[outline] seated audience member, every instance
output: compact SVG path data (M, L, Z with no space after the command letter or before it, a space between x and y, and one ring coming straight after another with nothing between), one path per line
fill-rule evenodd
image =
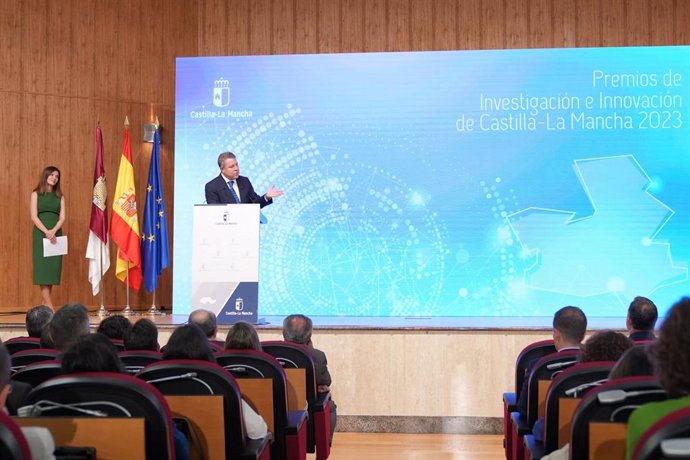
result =
M64 353L61 362L62 372L65 374L84 372L108 372L123 373L123 368L121 362L118 357L116 349L108 337L102 334L89 334L78 337L74 342Z
M618 361L625 351L631 348L633 345L632 341L623 334L612 330L602 330L594 334L587 339L577 360L582 363L588 362L605 361Z
M653 370L646 347L638 346L632 346L625 351L611 370L608 377L610 380L628 377L651 375ZM570 456L570 443L567 443L561 448L550 453L542 458L542 460L568 460ZM585 349L590 342L596 335L596 334L585 343ZM618 338L614 339L622 345L624 342ZM590 353L590 357L597 353Z
M633 343L624 334L610 330L604 330L595 333L587 339L578 358L579 363L597 362L606 361L616 361L629 349L633 347ZM537 441L543 442L545 434L545 418L539 418L535 423L533 429L533 435Z
M586 333L587 319L584 313L580 308L573 306L566 306L557 311L554 315L552 331L555 349L559 352L581 349L581 343ZM529 363L524 376L522 388L518 400L517 407L520 414L524 417L527 411L528 387L529 376L533 367L539 359L535 359Z
M78 338L65 352L62 359L62 370L64 374L87 372L105 372L124 373L123 367L117 355L116 349L109 338L103 334L89 334ZM175 455L178 460L189 460L189 443L183 433L176 427L174 429Z
M209 342L212 342L222 348L224 344L222 341L215 339L218 331L216 315L210 311L202 309L198 309L189 314L188 321L189 324L195 324L200 327L206 336Z
M102 334L111 339L123 340L125 334L132 326L128 318L121 315L113 315L102 320L98 327L96 332Z
M40 305L32 308L26 312L25 321L26 329L29 337L40 338L43 330L53 317L54 313L53 309L45 305Z
M53 453L55 449L55 443L51 433L48 429L41 427L26 427L21 429L27 441L33 459L44 459L51 460L55 459ZM10 391L10 383L11 361L10 356L5 346L0 343L0 410L5 410L5 403Z
M55 313L49 325L51 336L56 349L63 353L79 336L89 334L90 330L88 312L82 304L78 303L68 303Z
M658 316L657 306L649 299L641 296L636 296L630 304L626 320L626 326L628 330L630 340L637 341L646 341L655 339L654 329Z
M158 336L158 330L156 325L150 320L146 318L141 318L133 324L131 328L125 333L123 340L125 350L140 350L159 351Z
M55 346L50 328L50 322L44 328L41 334L39 343L41 348L51 349L55 349Z
M174 331L167 343L163 355L163 360L188 359L207 361L216 363L216 359L208 345L208 339L202 330L194 324L190 323L179 327ZM268 431L267 426L263 418L247 403L242 398L242 410L246 433L250 439L261 439L265 437Z
M616 379L635 376L650 376L654 375L654 366L648 348L643 346L634 346L625 351L614 366L609 375L609 379Z
M317 387L317 392L330 392L331 378L327 365L327 358L323 351L314 348L312 341L313 324L311 319L304 315L298 314L294 314L286 317L283 322L283 336L285 341L295 343L306 346L311 352L314 362ZM330 415L331 435L330 440L331 444L337 421L337 405L331 397L331 410Z
M659 335L651 349L655 365L655 374L660 384L667 392L671 399L664 401L647 403L632 412L628 421L626 449L626 458L630 458L637 443L644 432L665 415L677 409L690 406L690 350L690 297L684 297L670 308L659 331Z
M244 349L262 351L262 349L258 334L254 327L250 324L243 321L239 321L230 328L227 335L224 348L227 350L240 350Z

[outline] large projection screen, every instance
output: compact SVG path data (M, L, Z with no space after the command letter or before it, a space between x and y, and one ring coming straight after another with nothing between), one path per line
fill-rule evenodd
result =
M204 202L204 184L219 174L217 155L227 149L237 154L242 175L248 176L259 194L274 184L286 194L262 210L269 222L261 228L259 314L284 315L297 311L310 315L417 317L479 316L549 316L562 305L579 305L590 316L624 316L628 304L637 294L652 298L662 311L688 292L687 262L690 257L690 114L690 47L648 47L214 57L177 58L176 79L174 278L173 304L176 314L189 312L193 205Z

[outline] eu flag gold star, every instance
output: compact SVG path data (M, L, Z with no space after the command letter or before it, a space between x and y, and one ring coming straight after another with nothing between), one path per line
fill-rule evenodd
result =
M155 236L152 234L150 234L148 238L151 243L155 241Z
M147 190L149 192L153 191L152 190L152 186L149 184L148 183Z

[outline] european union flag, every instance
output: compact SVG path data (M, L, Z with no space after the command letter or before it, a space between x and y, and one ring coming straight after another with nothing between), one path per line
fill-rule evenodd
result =
M159 159L160 155L160 138L159 131L155 130L154 141L147 182L142 234L141 251L144 284L146 291L151 292L157 289L158 278L163 270L169 266L169 257L167 227L167 219L160 177Z

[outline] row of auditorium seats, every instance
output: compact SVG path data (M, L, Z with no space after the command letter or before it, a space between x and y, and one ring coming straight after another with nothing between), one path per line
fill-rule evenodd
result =
M626 439L627 419L634 409L647 402L666 400L668 396L654 377L631 377L613 380L606 380L614 362L576 363L577 352L556 353L552 341L546 340L527 345L517 358L515 373L515 393L504 393L504 443L506 460L537 460L570 442L570 460L624 460L626 456ZM690 437L690 408L678 412L653 427L641 440L632 458L636 460L663 458L690 458L690 439L673 439L662 453L662 443L666 438ZM527 381L528 401L527 412L524 418L517 410L517 400L529 362L537 360ZM538 440L532 433L533 424L540 418L544 420L543 441ZM672 457L674 450L679 457Z
M241 393L243 398L252 404L264 418L273 436L269 453L274 458L305 459L307 451L316 453L316 459L327 459L330 453L330 394L317 392L313 361L307 349L299 345L278 341L262 343L265 352L247 351L220 351L215 353L218 364L193 361L160 361L161 356L158 352L134 351L118 353L125 366L141 380L145 380L162 392L175 412L187 414L198 425L203 423L204 429L196 430L202 440L199 444L209 453L209 435L218 443L219 431L225 444L223 449L212 451L228 453L223 458L267 458L259 456L242 454L247 446L238 444L236 439L245 439L237 433L238 424L226 422L229 415L237 416L234 397ZM36 401L35 394L43 394L44 389L74 376L60 376L60 367L55 350L21 350L12 355L13 379L24 381L37 386L31 394L32 401ZM82 391L62 392L65 397L52 401L61 404L81 403ZM203 411L210 411L215 407L217 413L225 414L225 423L209 428L206 422L212 418ZM190 397L207 397L214 395L222 402L211 404L192 403ZM249 443L249 452L254 452L262 443ZM29 363L32 354L39 362ZM57 414L57 409L51 409L51 414ZM225 388L226 394L220 391L221 386Z

